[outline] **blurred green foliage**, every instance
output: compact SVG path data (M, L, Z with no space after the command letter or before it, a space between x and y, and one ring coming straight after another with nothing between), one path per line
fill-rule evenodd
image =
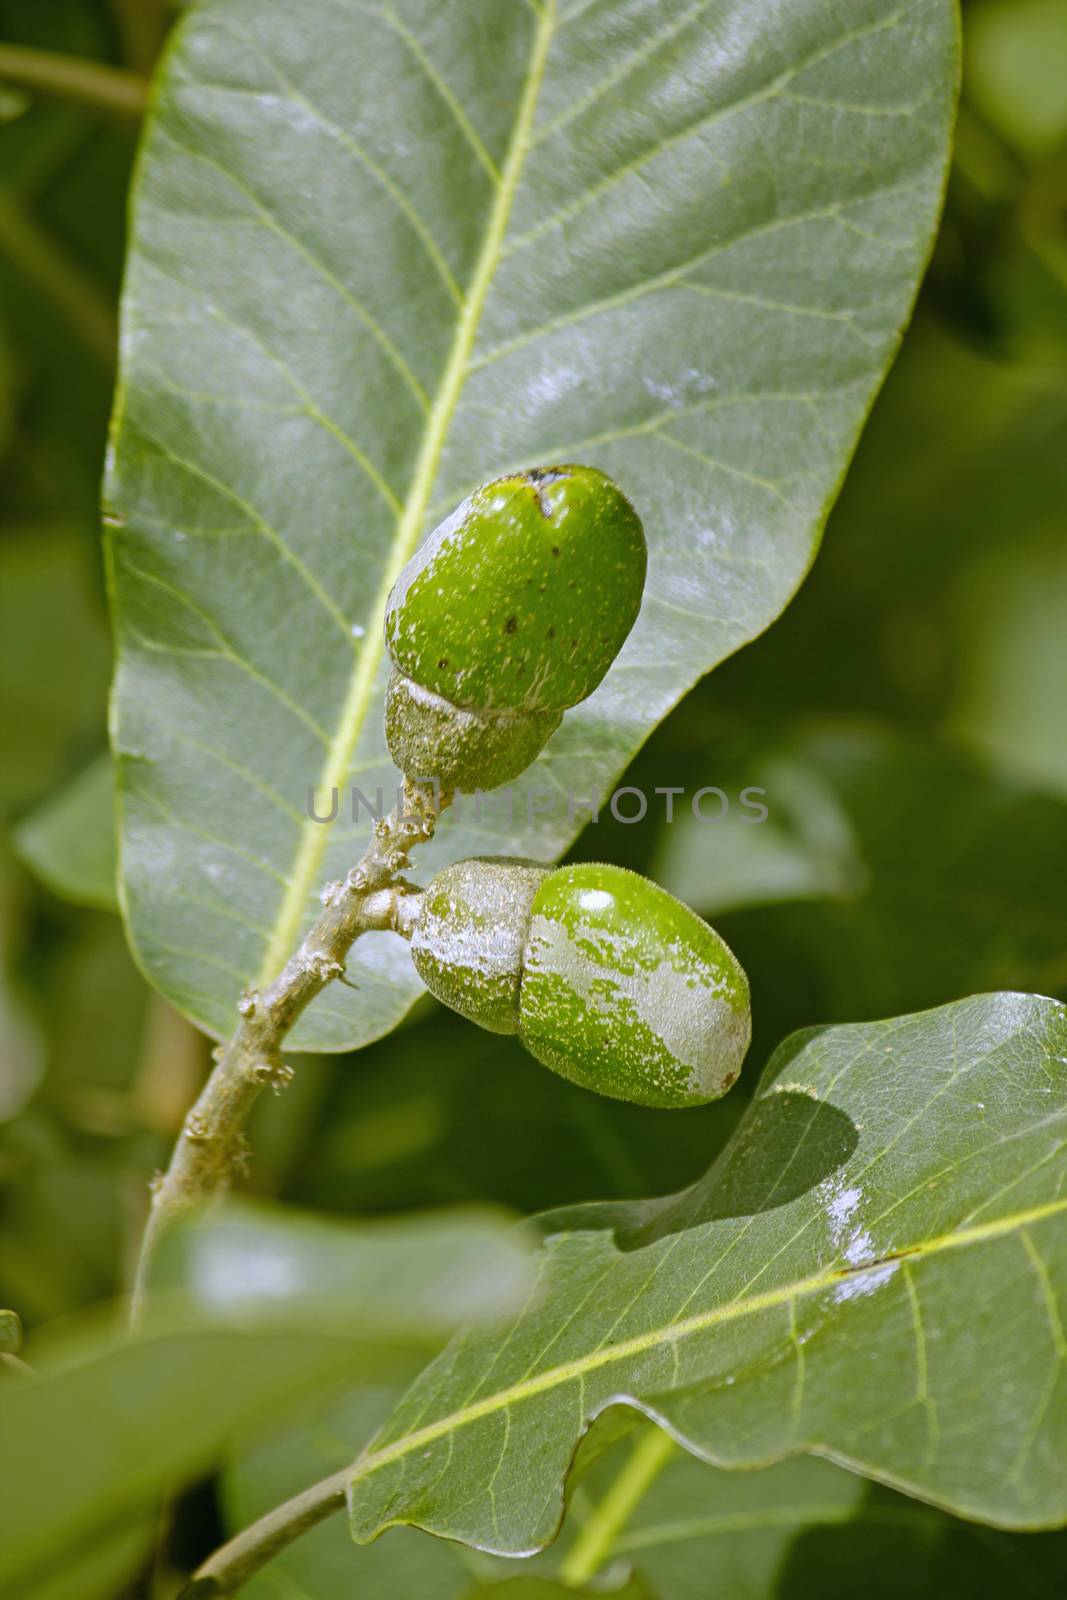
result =
M237 1430L276 1422L294 1402L344 1381L396 1382L424 1363L461 1321L492 1319L513 1308L527 1294L532 1260L508 1219L486 1212L356 1225L243 1205L187 1224L168 1235L143 1322L132 1339L105 1317L92 1326L45 1336L30 1347L37 1377L16 1376L0 1410L0 1457L6 1486L0 1502L0 1582L7 1600L54 1600L108 1593L149 1538L160 1493L216 1462Z
M625 781L638 785L766 787L767 824L682 825L599 822L572 853L654 870L715 918L751 974L756 1035L746 1085L790 1029L929 1005L981 987L1028 987L1067 996L1067 907L1063 902L1067 745L1067 14L1061 0L976 0L965 8L965 71L957 148L944 225L913 326L870 423L811 575L780 623L705 681L653 736ZM0 1301L33 1325L119 1291L144 1211L147 1178L163 1156L207 1059L202 1041L146 990L106 904L109 867L90 822L108 785L104 767L70 795L65 786L105 750L109 653L97 505L110 393L134 124L0 83L0 682L6 731L0 810L8 842L0 850ZM550 1077L508 1040L483 1034L425 1001L399 1031L356 1057L299 1062L295 1087L257 1112L253 1187L339 1212L383 1212L458 1200L501 1200L525 1211L587 1199L672 1191L699 1175L736 1124L747 1088L684 1118L601 1100ZM166 0L0 0L0 39L146 72L172 15ZM809 1531L832 1594L871 1581L870 1544L839 1528ZM47 883L53 839L84 865L83 906L60 900L14 856L10 834ZM909 1593L940 1593L953 1538L915 1526L906 1538L928 1565ZM777 1593L808 1593L798 1546L780 1568ZM458 1595L488 1571L474 1564L449 1579ZM1020 1540L996 1535L999 1573ZM980 1568L977 1542L959 1557Z

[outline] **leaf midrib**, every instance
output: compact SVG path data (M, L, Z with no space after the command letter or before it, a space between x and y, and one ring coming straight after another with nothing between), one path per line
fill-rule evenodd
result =
M607 1346L523 1380L432 1422L375 1451L367 1450L354 1462L347 1479L352 1485L388 1464L450 1433L523 1400L530 1399L598 1369L654 1349L662 1342L683 1339L724 1323L784 1305L797 1298L817 1293L894 1263L920 1259L1000 1238L1067 1210L1067 1197L967 1228L908 1244L867 1262L824 1271L759 1294L746 1296Z
M370 615L383 618L388 595L417 544L429 504L443 448L469 369L469 360L487 296L501 256L502 245L529 146L531 130L555 22L556 0L547 0L537 22L529 63L506 157L470 285L462 303L450 352L430 411L409 492L396 525L393 542ZM291 954L304 920L308 897L318 882L332 824L317 823L308 817L287 886L256 982L261 986L273 979ZM373 697L375 681L384 649L383 630L372 623L360 654L316 790L319 798L344 784Z

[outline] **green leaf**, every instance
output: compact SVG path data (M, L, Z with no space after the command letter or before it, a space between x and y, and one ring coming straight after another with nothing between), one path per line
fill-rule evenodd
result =
M607 1571L631 1564L665 1600L708 1600L708 1575L714 1573L716 1595L756 1600L817 1595L820 1600L852 1600L857 1593L880 1600L1001 1600L1007 1583L1020 1600L1043 1600L1057 1589L1067 1547L1067 1534L1011 1534L963 1522L819 1459L803 1456L754 1472L724 1472L675 1449L609 1544L602 1563ZM609 1502L647 1428L641 1427L636 1448L628 1442L610 1451L583 1481L580 1495L594 1519ZM565 1558L578 1507L576 1494L559 1543L542 1560ZM334 1600L328 1591L316 1590L316 1600Z
M112 585L120 651L114 721L123 820L122 863L131 937L151 980L209 1031L228 1032L238 990L277 971L316 908L320 886L352 863L368 827L349 823L348 787L393 789L382 733L382 609L392 582L425 531L473 485L517 463L579 458L614 475L644 517L652 558L644 611L616 666L590 701L568 717L513 801L448 819L424 868L480 850L553 856L578 829L565 800L600 793L683 691L781 611L800 580L906 316L932 239L946 162L957 60L952 0L860 0L847 8L737 0L557 6L556 0L405 0L390 9L356 0L306 0L299 30L282 0L213 0L182 25L158 85L140 167L124 308L123 361L107 489ZM296 1046L339 1050L391 1028L418 989L404 949L386 936L360 942L351 965L359 997L335 985L298 1025ZM332 828L308 818L309 788L328 814L331 788L344 791Z
M614 1404L634 1406L660 1420L689 1449L720 1466L754 1466L806 1451L828 1456L957 1513L1007 1527L1042 1527L1067 1522L1067 1346L1062 1305L1067 1299L1067 1008L1039 997L1001 993L882 1023L808 1030L783 1043L732 1143L699 1184L665 1200L594 1206L547 1214L537 1300L502 1333L462 1340L428 1368L351 1472L352 1530L358 1540L403 1520L499 1552L529 1551L554 1537L562 1511L562 1486L575 1446L589 1422Z
M500 1595L502 1600L553 1600L557 1594L590 1593L584 1588L561 1590L541 1561L535 1577L515 1577L515 1563L492 1558L453 1541L436 1539L412 1529L395 1528L365 1547L354 1547L342 1518L330 1518L280 1551L242 1592L250 1600L272 1600L290 1590L325 1600L348 1600L354 1593L380 1600L411 1600L412 1596L432 1596L434 1600L473 1600L473 1595ZM299 1428L289 1429L245 1452L223 1478L223 1501L227 1527L235 1533L320 1478L338 1471L381 1425L398 1398L398 1390L383 1385L353 1392L323 1411L320 1406ZM621 1589L622 1600L646 1600L648 1590L635 1584ZM621 1594L617 1584L594 1592ZM522 1584L542 1585L527 1591Z
M273 1421L298 1399L344 1378L356 1382L406 1369L414 1356L432 1348L470 1304L476 1315L497 1314L513 1299L521 1268L515 1236L485 1215L355 1227L243 1210L219 1223L201 1222L168 1240L171 1290L159 1296L144 1332L134 1339L83 1335L59 1360L54 1351L46 1375L6 1391L0 1414L0 1459L4 1464L4 1493L0 1500L0 1585L11 1600L29 1600L63 1577L74 1558L107 1557L117 1525L136 1525L164 1488L171 1490L217 1460L237 1432Z
M761 742L758 731L734 770L715 769L730 794L745 784L762 788L767 820L755 823L736 805L722 822L697 821L688 807L664 833L652 875L707 916L763 902L772 907L742 925L753 941L773 930L776 960L794 950L821 1002L816 1016L876 1016L931 1004L985 989L1030 988L1054 995L1067 989L1062 883L1067 880L1067 806L1061 799L1022 788L943 743L899 735L875 723L843 720L805 724L777 739Z
M433 1596L433 1600L461 1600L474 1580L491 1570L487 1559L459 1544L404 1529L392 1530L365 1548L354 1548L343 1518L333 1516L282 1550L247 1586L246 1600L275 1600L287 1582L322 1600L347 1600L355 1592L383 1600L408 1600L411 1595ZM234 1534L311 1484L342 1469L387 1417L398 1396L396 1388L380 1384L351 1391L323 1412L321 1406L300 1427L277 1434L244 1451L222 1480L222 1499L227 1529Z
M21 820L12 830L12 844L17 854L49 888L66 899L111 910L118 910L116 882L117 865L114 832L114 777L111 757L103 754L66 786Z
M715 1574L715 1593L736 1600L788 1600L817 1593L821 1600L852 1600L859 1591L875 1600L1001 1600L1008 1575L1018 1600L1046 1600L1057 1588L1067 1546L1067 1533L1041 1535L1000 1532L956 1519L815 1457L799 1457L754 1472L723 1472L674 1447L636 1501L610 1522L594 1582L601 1593L603 1581L641 1580L665 1600L708 1600L708 1574ZM435 1600L468 1600L467 1586L477 1574L489 1595L514 1574L515 1565L408 1528L394 1528L368 1545L354 1547L340 1519L329 1519L282 1551L247 1587L247 1600L273 1600L291 1590L321 1600L348 1600L354 1592L391 1600L431 1594ZM225 1476L226 1523L233 1533L350 1459L388 1412L389 1390L364 1390L251 1451ZM558 1576L578 1540L602 1524L651 1425L642 1424L602 1452L569 1495L566 1519L558 1541L522 1569L544 1582ZM612 1419L611 1413L583 1440L575 1475Z
M268 1207L232 1204L224 1215L191 1223L163 1242L159 1284L177 1286L198 1315L255 1324L276 1309L299 1301L300 1320L318 1331L333 1327L357 1340L408 1342L415 1346L437 1343L466 1316L490 1321L516 1302L529 1275L527 1257L519 1236L504 1228L504 1215L485 1208L407 1216L360 1224Z
M715 1594L748 1599L818 1595L820 1600L851 1600L858 1592L877 1600L938 1600L1000 1600L1009 1581L1013 1595L1040 1600L1057 1589L1067 1546L1067 1534L1010 1534L963 1522L814 1457L796 1458L756 1472L725 1472L674 1449L605 1548L599 1570L612 1571L631 1564L665 1600L707 1600L709 1572L715 1574ZM586 1508L585 1528L596 1524L643 1445L649 1426L643 1425L636 1440L611 1449L584 1480L571 1505L559 1544L540 1559L566 1563L580 1497ZM316 1592L318 1600L333 1600L328 1592Z

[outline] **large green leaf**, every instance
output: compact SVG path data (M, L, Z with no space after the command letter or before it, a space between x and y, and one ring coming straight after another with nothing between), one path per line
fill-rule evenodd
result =
M817 1594L820 1600L850 1600L859 1591L877 1600L939 1600L1001 1600L1009 1572L1017 1600L1045 1600L1054 1591L1067 1549L1067 1533L1041 1535L1000 1532L962 1521L817 1458L801 1456L755 1472L724 1472L676 1448L666 1457L654 1446L657 1465L633 1481L633 1470L655 1425L641 1423L634 1432L604 1450L569 1493L566 1519L558 1541L521 1571L546 1579L566 1568L577 1539L597 1538L596 1593L605 1580L642 1579L661 1600L707 1600L709 1574L714 1574L714 1600L793 1600ZM434 1600L466 1600L476 1576L490 1595L515 1571L515 1564L409 1528L396 1527L366 1546L354 1547L341 1519L330 1519L283 1550L247 1586L247 1600L276 1600L300 1593L318 1600L347 1600L354 1593L395 1600L432 1595ZM224 1480L227 1521L234 1533L348 1460L388 1412L389 1390L364 1389L245 1453ZM605 1417L583 1444L582 1460L610 1419Z
M702 1182L667 1199L577 1208L547 1215L537 1298L501 1337L461 1339L427 1369L351 1473L352 1528L357 1540L402 1520L503 1553L530 1550L554 1536L562 1510L561 1487L576 1445L591 1420L615 1404L638 1407L657 1418L694 1452L721 1466L759 1465L802 1451L826 1455L958 1513L1008 1527L1052 1526L1067 1520L1067 1227L1067 1008L1049 999L1001 993L890 1021L805 1031L780 1047L735 1138Z
M275 972L315 909L320 886L352 862L368 823L350 824L346 788L394 785L382 738L382 605L392 581L426 529L474 484L513 464L572 457L615 474L646 519L652 566L643 617L601 690L568 719L508 810L451 816L427 862L487 848L551 856L575 833L565 796L600 792L684 689L778 614L798 584L908 310L931 241L946 162L955 77L955 14L951 0L858 0L844 9L809 0L615 0L560 6L553 0L303 1L298 24L284 0L215 0L190 14L163 69L142 155L124 307L122 367L107 491L112 580L120 653L113 714L123 813L123 888L134 947L155 984L210 1031L227 1032L238 989ZM375 1037L394 1023L417 988L404 948L385 937L361 942L352 964L359 996L334 985L300 1023L296 1044L334 1050ZM308 818L306 797L341 789L340 820L330 828ZM534 791L553 793L552 813L526 816Z
M167 1241L169 1288L140 1337L113 1338L86 1335L36 1379L6 1386L0 1411L0 1587L10 1600L35 1600L65 1579L75 1561L121 1559L115 1533L138 1529L153 1515L156 1498L216 1461L237 1431L274 1422L298 1399L346 1378L361 1382L402 1371L434 1348L469 1307L480 1317L499 1315L514 1299L525 1271L517 1240L489 1215L400 1221L361 1228L244 1209L218 1223L196 1224Z
M714 1574L714 1600L851 1600L857 1594L876 1600L1000 1600L1008 1586L1016 1600L1044 1600L1057 1589L1067 1553L1067 1534L1007 1533L956 1519L821 1460L803 1456L754 1472L723 1472L676 1449L604 1546L602 1566L633 1565L663 1600L708 1600L710 1574ZM612 1525L613 1499L642 1448L645 1425L632 1446L629 1441L609 1452L582 1483L581 1496ZM575 1514L572 1506L560 1542L541 1561L564 1554ZM329 1590L314 1590L317 1600L334 1600Z

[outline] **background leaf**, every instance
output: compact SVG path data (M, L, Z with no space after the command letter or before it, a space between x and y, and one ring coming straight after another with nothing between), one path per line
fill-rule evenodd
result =
M767 970L796 964L820 998L816 1013L826 1017L885 1015L988 989L1026 986L1053 995L1067 988L1061 884L1067 876L1067 809L1062 800L997 776L948 746L894 734L874 723L842 721L808 725L778 738L756 735L732 770L724 761L716 775L732 794L742 782L764 789L768 820L754 824L737 805L722 821L696 821L691 808L681 810L676 825L663 830L652 875L708 917L764 902L775 911L726 921L726 938L740 931L742 948L768 938L774 947Z
M679 717L712 766L716 727L741 728L756 718L765 725L816 712L873 715L963 737L1012 779L1067 790L1067 747L1061 735L1061 688L1067 669L1067 644L1061 623L1067 579L1063 552L1067 536L1067 369L1061 357L1006 360L1002 352L982 352L930 315L916 323L866 432L835 511L830 536L798 598L756 649L738 655L698 689Z
M284 1210L233 1204L221 1215L187 1224L163 1245L157 1288L178 1288L197 1315L253 1324L276 1313L297 1310L301 1321L319 1331L337 1325L356 1340L380 1341L385 1328L396 1343L432 1344L464 1317L491 1320L518 1300L530 1276L522 1235L506 1227L504 1215L481 1209L408 1216L361 1224Z
M79 1344L43 1355L51 1371L5 1390L0 1416L0 1452L6 1486L0 1504L0 1580L11 1600L35 1600L54 1582L61 1590L75 1564L98 1556L105 1566L113 1559L116 1527L139 1529L164 1489L171 1490L218 1459L237 1431L270 1422L300 1398L335 1384L402 1372L435 1346L468 1308L483 1316L497 1315L514 1300L524 1269L515 1234L484 1216L384 1224L376 1229L244 1211L215 1224L200 1222L168 1239L165 1262L171 1288L150 1305L146 1330L135 1338L81 1332ZM124 1558L136 1557L136 1538Z
M917 1600L996 1600L1008 1585L1029 1600L1041 1600L1056 1587L1067 1544L1064 1533L1020 1537L961 1521L816 1458L797 1458L754 1472L724 1472L675 1449L609 1547L606 1559L614 1566L632 1563L664 1600L706 1600L709 1574L714 1574L716 1600L808 1600L848 1600L860 1591L876 1600L895 1600L903 1593ZM601 1504L627 1463L632 1445L627 1441L609 1451L582 1482L579 1492L588 1506ZM561 1541L575 1520L577 1493Z
M561 1514L561 1485L583 1428L607 1407L626 1402L653 1413L695 1452L722 1466L758 1465L804 1450L822 1453L964 1515L1011 1527L1051 1526L1067 1520L1067 1384L1062 1305L1067 1297L1067 1139L1067 1008L1057 1002L1009 994L984 996L885 1023L808 1030L782 1044L736 1137L703 1181L667 1200L579 1208L546 1216L538 1301L489 1345L474 1336L432 1363L352 1470L352 1527L357 1540L402 1520L497 1551L523 1551L552 1539Z
M109 910L118 910L116 882L117 865L114 832L114 773L111 755L101 755L73 781L23 819L13 828L12 843L17 854L49 887L66 898Z
M137 957L163 992L209 1030L227 1032L238 989L277 970L315 907L320 885L348 865L367 827L309 821L307 790L393 787L381 732L381 608L393 578L425 530L479 480L519 463L579 456L615 474L647 520L652 570L642 619L602 689L566 722L507 813L449 819L428 864L480 848L554 855L577 830L565 798L599 793L690 683L775 617L798 584L908 309L930 242L943 179L955 80L955 14L949 0L864 0L840 14L814 3L533 5L517 0L381 9L352 0L306 0L297 30L286 5L218 0L191 15L169 57L144 145L124 308L123 364L109 483L112 577L120 650L116 702L126 904ZM338 1050L391 1027L418 990L403 948L384 938L362 942L352 965L361 994L327 993L297 1028L297 1046Z

